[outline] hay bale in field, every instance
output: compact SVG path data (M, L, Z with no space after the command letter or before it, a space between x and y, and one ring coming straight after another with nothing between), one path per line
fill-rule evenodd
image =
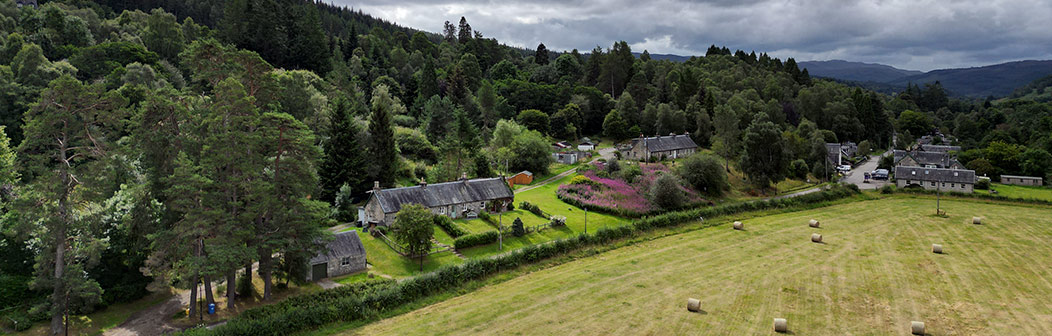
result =
M774 321L774 330L779 333L784 333L788 332L787 322L786 319L782 318L775 318Z
M982 221L980 217L973 217L972 222L974 224L978 224L976 225L982 224Z
M925 324L922 322L916 321L912 321L911 324L911 333L914 335L925 335Z
M809 222L809 227L816 228L820 227L820 223L818 220L812 219Z
M811 241L815 243L822 243L822 235L817 233L813 233L811 236Z
M688 298L687 307L688 311L693 312L698 312L701 310L700 305L700 300L693 298Z
M739 221L735 221L733 224L733 229L736 230L744 230L744 225L743 223Z
M942 245L938 244L932 244L932 252L938 254L942 254L943 252L943 250Z

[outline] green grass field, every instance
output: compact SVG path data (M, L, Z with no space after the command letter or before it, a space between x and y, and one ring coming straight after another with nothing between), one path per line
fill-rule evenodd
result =
M998 191L997 195L1015 198L1034 199L1047 200L1052 201L1052 188L1045 187L1023 186L999 184L991 184L991 189ZM978 190L975 192L988 193L990 192L987 190Z
M975 200L943 199L942 207L950 217L934 217L934 198L899 196L879 200L855 202L813 210L773 215L746 220L746 231L732 231L728 223L636 244L528 274L348 332L355 334L685 334L740 335L772 334L772 318L787 318L791 333L798 335L908 335L910 321L925 321L930 335L1052 335L1052 268L1047 267L1052 259L1052 208L985 203ZM700 298L704 313L687 313L685 303L688 297ZM810 243L808 236L815 232L823 234L825 244ZM947 254L931 254L931 243L941 243ZM810 228L805 224L811 217L822 221L822 228ZM982 216L984 225L970 225L971 216Z

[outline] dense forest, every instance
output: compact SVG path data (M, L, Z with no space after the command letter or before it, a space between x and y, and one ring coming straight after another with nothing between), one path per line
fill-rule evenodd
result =
M994 173L1038 170L1027 163L1033 151L1047 160L1052 124L1047 104L1012 100L995 106L948 100L938 87L915 88L895 98L810 77L794 60L712 46L705 55L682 62L652 60L646 50L638 58L624 41L582 53L549 51L541 42L533 51L506 46L472 28L466 18L454 18L440 34L412 30L348 8L300 0L170 0L44 1L40 8L17 8L12 0L0 3L0 206L0 286L5 294L0 308L18 307L21 320L51 320L53 330L62 330L63 317L142 297L149 288L190 288L195 302L198 282L236 284L257 274L266 281L265 299L275 287L298 281L308 259L328 237L323 228L355 219L354 207L377 180L384 187L454 180L463 174L482 178L522 170L546 173L553 140L597 136L618 141L642 135L687 134L741 168L759 189L786 176L827 176L824 142L869 142L874 149L890 147L897 119L906 139L939 129L959 135L970 167L990 163ZM1004 158L1000 145L1010 146L1018 161ZM228 285L226 296L235 297L239 286Z

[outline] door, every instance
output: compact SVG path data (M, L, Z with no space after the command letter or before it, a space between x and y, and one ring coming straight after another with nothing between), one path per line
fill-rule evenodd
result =
M326 278L328 277L327 272L327 266L326 262L321 264L314 264L312 267L312 280L315 281Z

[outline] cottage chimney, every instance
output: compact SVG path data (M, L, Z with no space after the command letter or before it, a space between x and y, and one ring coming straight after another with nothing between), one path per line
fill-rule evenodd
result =
M427 187L427 181L423 178L421 178L419 182L419 185L422 187Z
M466 172L462 172L461 180L464 181L466 181L468 179L467 174Z
M377 191L381 190L380 186L380 182L378 181L374 181L373 191Z

